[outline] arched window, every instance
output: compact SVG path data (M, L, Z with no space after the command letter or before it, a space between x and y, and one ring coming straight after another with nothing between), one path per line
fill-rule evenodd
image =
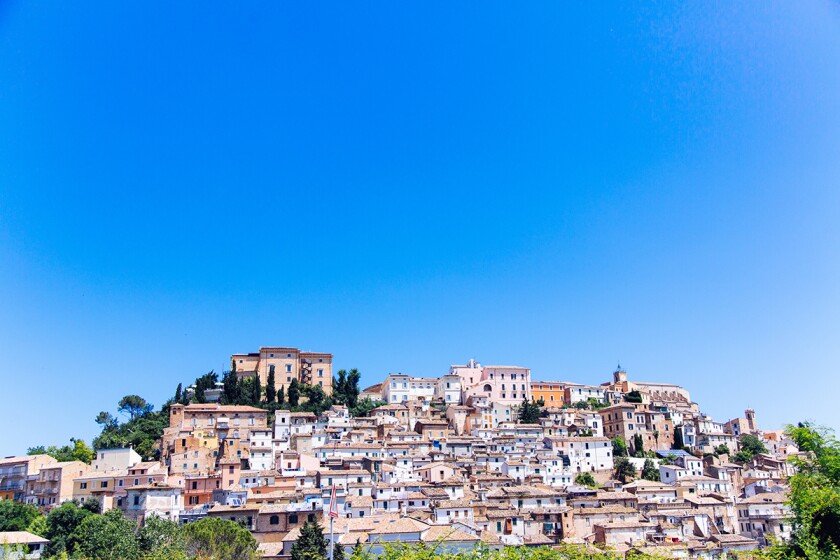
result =
M270 525L279 525L279 516L275 515L272 515L269 521Z
M484 387L484 391L487 392L491 392L492 390L492 388L490 384L486 384Z

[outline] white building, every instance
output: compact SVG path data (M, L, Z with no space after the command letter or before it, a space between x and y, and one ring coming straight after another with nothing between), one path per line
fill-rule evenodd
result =
M96 451L95 457L91 464L92 470L100 472L108 472L112 471L125 470L141 462L143 458L131 448L114 448L112 449L101 449Z

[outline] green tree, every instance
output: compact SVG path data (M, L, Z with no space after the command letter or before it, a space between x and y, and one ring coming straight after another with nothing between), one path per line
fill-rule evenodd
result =
M270 364L265 394L267 403L272 403L275 401L277 394L275 386L275 366Z
M154 406L138 395L126 395L118 402L118 411L122 413L128 413L131 420L133 420L152 411Z
M624 400L629 403L642 403L643 399L641 394L638 390L634 390L629 392L624 395Z
M729 455L730 451L729 447L725 444L719 444L714 450L714 454L715 456L724 455Z
M745 434L741 436L740 444L741 450L733 456L733 460L737 462L745 463L750 461L757 454L767 453L768 451L765 445L757 436L750 434Z
M68 501L51 510L47 517L47 525L45 537L50 541L46 548L47 555L51 556L66 553L70 555L74 554L76 542L74 535L76 530L86 518L95 514L90 511L81 507L75 501Z
M627 482L630 479L634 479L637 473L636 469L632 462L631 463L627 457L620 457L614 460L615 477L623 482Z
M596 482L592 474L588 472L583 472L576 475L575 480L575 484L586 486L592 488L596 486Z
M158 460L160 452L158 442L169 423L169 407L171 403L167 402L159 412L153 410L122 423L106 412L102 412L97 416L97 420L102 426L102 432L93 441L93 449L105 449L123 447L131 447L147 461Z
M293 407L297 407L299 405L300 391L300 385L297 379L293 378L289 386L288 394L287 395L289 404Z
M307 400L308 409L318 414L325 408L327 398L325 393L320 385L303 385L303 393Z
M0 500L0 531L27 531L39 517L42 517L38 509L32 505L10 500Z
M75 530L73 536L77 544L77 551L83 556L100 560L135 560L139 554L139 546L134 532L136 524L125 518L120 509L112 509L101 515L91 515L85 518Z
M520 423L527 424L535 424L539 422L540 414L540 407L534 402L529 401L527 398L523 398L522 403L518 406L517 419Z
M350 408L355 407L358 403L358 399L360 392L359 383L361 374L356 368L352 368L347 374L347 381L344 388L345 401L345 405Z
M660 482L660 476L659 471L656 467L651 459L647 458L644 463L641 475L643 479L656 482Z
M333 556L332 560L345 560L346 555L345 554L344 547L338 542L340 538L336 534L335 540ZM328 539L329 543L329 537Z
M234 369L224 374L222 382L223 384L223 391L221 399L223 404L238 404L240 401L240 384L235 369L235 361L233 364Z
M260 406L261 402L261 389L262 389L260 381L259 376L254 376L252 386L251 403L255 406Z
M167 559L184 559L186 555L186 548L181 528L178 523L156 516L148 517L138 533L138 538L141 555L146 560L153 558L162 560Z
M346 405L346 395L347 373L345 369L341 369L333 380L333 398L337 404Z
M626 441L622 438L617 436L611 439L613 451L613 457L628 457L628 447Z
M182 398L182 383L179 383L177 386L174 398L174 402L179 403L181 402Z
M186 525L182 528L186 549L188 554L200 559L227 560L255 560L259 557L256 552L257 543L249 531L235 522L214 517L208 517Z
M47 454L61 462L74 461L81 461L89 465L95 456L95 452L81 439L71 438L71 445L65 445L60 447L54 446L47 446L49 447L40 446L29 448L27 452L28 455Z
M371 556L361 543L358 537L350 555L350 560L370 560Z
M281 406L285 404L286 398L284 385L283 387L282 385L277 393L277 401Z
M633 439L633 450L636 457L640 457L644 456L644 445L643 438L641 434L634 434Z
M792 535L790 541L775 547L788 557L815 559L840 559L840 444L835 438L832 431L806 422L787 427L787 433L804 455L792 457L791 461L796 468L796 473L788 479L790 487L788 504L792 514ZM751 451L759 447L749 440L747 445Z
M673 440L672 449L683 449L685 446L683 435L682 428L681 426L674 426L674 435Z
M291 560L326 560L328 553L328 541L324 536L322 528L319 523L315 522L306 521L301 528L298 539L293 546L291 550Z
M358 402L356 406L350 409L350 414L354 417L362 417L367 415L372 410L380 406L387 404L385 401L377 400L375 401L368 398L364 398Z

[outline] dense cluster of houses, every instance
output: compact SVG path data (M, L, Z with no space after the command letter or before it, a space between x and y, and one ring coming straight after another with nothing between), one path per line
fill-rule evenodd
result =
M237 521L251 530L266 558L287 558L304 521L324 521L335 485L335 541L349 549L359 542L376 552L389 542L435 542L446 548L552 545L557 543L602 544L620 550L654 551L676 557L712 557L756 547L790 534L785 500L786 478L791 474L787 456L799 452L781 431L760 431L752 409L743 417L720 423L703 414L685 389L672 384L633 382L619 366L611 381L595 386L559 381L533 381L527 367L483 366L472 359L437 378L394 374L359 395L383 403L362 417L352 417L346 407L335 406L321 414L214 404L171 405L169 426L160 441L161 461L145 462L131 449L98 449L93 463L59 462L45 455L0 459L0 496L32 503L47 511L66 500L96 498L104 509L117 508L139 523L154 515L187 523L209 515ZM659 480L636 479L623 483L614 478L614 438L624 439L639 473L648 457L658 470ZM770 451L742 464L730 461L745 433L759 437ZM518 407L525 400L544 404L540 418L531 424L518 422ZM313 379L325 379L318 363L306 372ZM589 472L597 485L580 485L580 474ZM276 370L298 376L297 366L281 365ZM241 374L261 375L258 360ZM323 363L331 363L331 354L312 354Z

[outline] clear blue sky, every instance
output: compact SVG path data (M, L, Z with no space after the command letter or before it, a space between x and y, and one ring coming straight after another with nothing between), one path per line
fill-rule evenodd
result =
M366 385L394 371L436 376L464 360L531 366L534 378L601 383L621 360L632 379L680 383L712 416L725 421L752 405L766 429L807 418L838 428L840 345L840 6L830 2L667 3L643 7L612 3L309 3L33 2L6 0L0 11L0 455L96 434L95 416L132 392L160 405L180 382L225 365L228 355L274 344L333 352L336 368L359 367Z

